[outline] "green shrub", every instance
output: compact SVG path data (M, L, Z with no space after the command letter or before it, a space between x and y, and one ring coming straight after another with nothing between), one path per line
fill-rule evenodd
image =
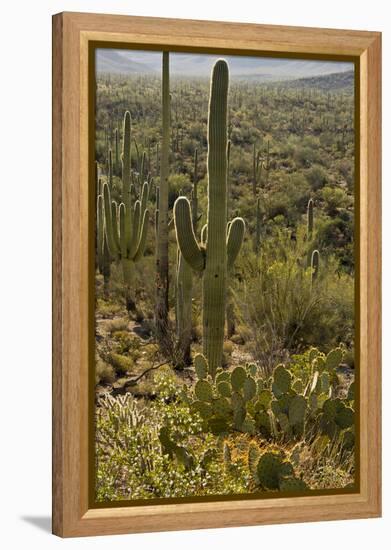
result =
M98 386L99 383L112 383L115 379L115 372L112 366L107 363L98 357L95 363L95 382Z
M130 357L122 355L118 353L110 352L108 355L108 360L110 364L114 367L115 371L118 375L125 374L129 372L133 369L134 363Z

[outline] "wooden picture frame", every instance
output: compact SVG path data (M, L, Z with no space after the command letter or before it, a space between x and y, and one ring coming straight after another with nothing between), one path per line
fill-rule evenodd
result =
M76 13L63 13L53 16L53 533L63 537L238 526L311 521L378 517L381 513L381 269L380 234L381 228L381 34L376 32L290 27ZM315 58L326 56L349 56L357 62L359 85L359 148L357 166L359 170L359 259L360 403L359 490L353 493L212 502L199 502L123 507L92 508L89 504L89 445L88 424L91 417L88 376L90 332L88 328L89 302L89 264L90 260L88 195L89 191L89 135L91 128L88 111L88 81L89 45L90 41L158 46L162 49L190 50L195 48L212 52L272 52L277 55L304 55Z

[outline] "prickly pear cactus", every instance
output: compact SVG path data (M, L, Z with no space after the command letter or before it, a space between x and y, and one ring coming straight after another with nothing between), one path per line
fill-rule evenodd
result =
M275 396L278 397L288 392L291 387L292 377L289 371L282 365L278 365L275 369L273 373L273 377L272 390Z
M207 377L208 373L208 366L207 362L205 358L202 354L197 354L194 359L194 366L198 379L204 379Z
M279 484L279 490L285 492L299 492L303 491L308 490L308 487L304 481L298 478L294 477L287 477L289 478L282 479Z
M206 428L215 433L240 432L261 436L270 441L274 439L285 442L302 441L302 435L315 429L325 436L328 442L332 438L342 436L349 431L344 444L347 449L351 443L355 417L354 412L354 384L349 389L345 400L333 396L332 376L343 357L343 350L337 347L326 356L314 348L307 353L308 364L301 372L291 365L279 365L275 368L271 377L263 378L255 364L235 367L231 372L218 369L214 378L206 358L200 354L194 358L194 366L197 379L194 392L194 400L190 399L190 406L199 413L206 423Z
M200 380L196 383L195 390L195 394L198 399L202 401L210 402L212 400L213 396L213 388L211 384L207 381L205 380Z
M283 455L278 451L270 451L264 453L260 458L257 465L257 475L261 486L266 489L279 489L280 480L282 479L284 475L288 475L290 471L293 474L293 466L288 462L284 461Z

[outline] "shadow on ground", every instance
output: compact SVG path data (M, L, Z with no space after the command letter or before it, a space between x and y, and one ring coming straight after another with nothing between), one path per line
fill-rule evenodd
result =
M22 516L21 519L39 529L45 532L50 533L52 532L52 524L51 517L47 516Z

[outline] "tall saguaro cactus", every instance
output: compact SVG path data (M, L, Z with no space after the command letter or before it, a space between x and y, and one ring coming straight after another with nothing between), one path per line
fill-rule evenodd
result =
M98 259L98 264L99 270L103 277L104 284L103 287L105 296L107 296L109 291L109 283L111 272L111 256L109 252L104 226L104 215L103 196L99 195L97 199L97 237Z
M210 95L208 119L208 194L207 239L205 244L200 245L195 237L190 204L187 198L179 197L174 204L174 218L178 245L185 261L195 270L203 273L203 349L209 363L211 375L215 375L217 368L221 366L223 351L227 272L227 267L232 266L242 245L245 227L244 220L236 217L229 225L227 234L227 103L229 75L227 62L219 59L213 68Z
M170 121L170 96L169 73L169 52L163 52L162 65L162 143L160 159L159 211L157 226L156 269L156 306L155 317L157 337L161 347L163 348L167 345L168 311L169 274L168 255L168 187L169 165Z
M319 252L316 248L312 253L311 258L311 285L313 286L315 282L318 277L319 270L320 256Z
M95 171L96 191L97 197L96 204L97 208L96 215L96 248L97 264L99 271L103 276L104 285L103 286L105 296L108 296L109 282L111 271L111 259L107 244L104 226L104 211L102 189L101 180L99 177L99 171L98 162L95 165Z
M124 118L123 133L122 172L122 202L118 205L111 197L110 185L106 182L103 187L104 223L108 249L111 256L114 260L121 261L126 292L127 310L136 308L132 298L134 263L138 262L144 255L149 221L149 213L147 206L149 191L149 183L145 182L142 188L141 196L132 205L132 187L130 181L130 159L131 125L130 113L126 112Z
M307 207L307 240L310 242L312 240L313 230L314 221L313 200L309 199Z
M198 151L199 150L195 149L194 158L194 171L193 178L192 201L193 226L196 231L198 220Z
M256 214L256 228L254 244L254 251L257 255L258 254L260 245L261 233L261 201L259 197L258 197L257 201Z
M118 175L119 167L119 149L120 145L119 141L119 131L117 127L115 130L115 167L116 175Z
M312 259L312 254L314 246L313 241L314 219L314 204L312 199L310 198L308 202L307 209L307 245L308 249L307 254L307 267L311 266Z
M253 167L252 186L253 196L256 197L257 195L257 190L262 178L263 161L262 160L260 151L257 151L255 142L253 148Z

